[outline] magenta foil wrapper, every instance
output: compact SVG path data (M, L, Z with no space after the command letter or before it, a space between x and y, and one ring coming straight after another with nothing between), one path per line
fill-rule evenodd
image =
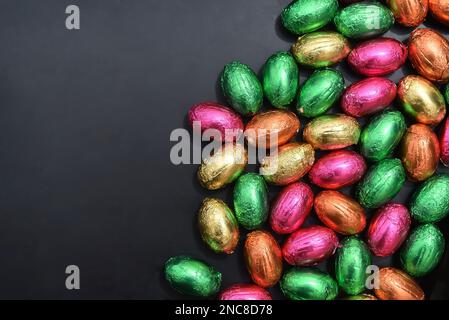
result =
M441 130L439 139L441 154L441 159L442 163L446 166L449 166L449 116L445 121L443 125Z
M253 284L236 284L222 291L219 297L219 300L272 300L270 293L265 289Z

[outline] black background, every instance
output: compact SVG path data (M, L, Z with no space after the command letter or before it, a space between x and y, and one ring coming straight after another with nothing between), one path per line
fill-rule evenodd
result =
M186 115L191 104L209 100L224 102L217 86L218 75L225 64L233 60L240 60L259 72L265 60L274 52L289 49L295 38L281 28L278 15L289 0L77 0L0 0L0 298L78 298L173 299L181 297L165 284L162 273L164 261L172 255L186 254L208 261L223 273L223 286L249 281L240 250L230 257L212 254L199 239L195 216L201 200L206 196L218 196L232 203L232 188L217 192L207 192L199 187L195 177L197 165L173 166L168 154L174 143L168 140L173 129L186 127ZM449 298L448 257L446 253L438 269L421 281L429 298ZM71 4L79 5L81 12L81 30L71 32L65 28L65 7ZM65 267L72 263L81 268L81 290L70 291L65 288ZM388 35L404 40L411 30L395 26ZM415 186L409 182L396 200L406 200ZM342 64L347 84L360 79ZM413 73L408 65L389 77L397 82L404 73ZM392 264L391 259L374 259L380 266ZM430 21L426 24L448 34L447 30ZM446 220L439 224L447 236L449 228ZM279 288L272 288L273 296L280 297ZM309 72L302 70L301 83ZM280 189L272 189L272 196Z

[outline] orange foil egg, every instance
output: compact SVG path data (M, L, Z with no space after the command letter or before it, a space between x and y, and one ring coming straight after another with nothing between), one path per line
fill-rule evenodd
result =
M297 134L300 128L300 123L298 117L293 112L281 110L272 110L260 113L255 115L246 126L245 135L249 144L254 147L264 145L267 149L285 144Z
M279 280L282 275L282 252L277 242L268 232L262 231L252 231L247 237L244 247L244 256L247 269L250 274L253 281L258 285L265 288L274 286Z
M413 66L420 75L432 81L440 83L446 83L449 79L449 41L443 36L435 30L426 28L422 29L417 29L412 32L409 41L409 58Z
M380 269L379 274L379 288L374 290L376 295L379 299L386 300L424 300L425 296L423 291L417 283L409 275L404 272L400 270L395 268L388 267Z
M429 8L432 15L436 20L444 24L449 25L449 0L429 0Z
M425 19L427 15L429 0L387 0L387 3L395 18L395 21L405 26L411 27L415 27L420 25Z
M363 231L366 225L366 218L364 209L353 199L337 191L329 191L321 191L314 199L314 208L320 220L327 226L336 232L346 235L350 235L357 234Z
M431 128L422 124L413 124L407 131L402 140L402 151L401 159L404 166L410 179L416 181L424 181L434 174L438 166L440 155L440 150L438 138Z

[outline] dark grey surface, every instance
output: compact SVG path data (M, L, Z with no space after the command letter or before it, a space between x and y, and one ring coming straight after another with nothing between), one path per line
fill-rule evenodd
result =
M145 0L73 0L81 8L81 31L65 30L65 8L71 1L49 0L0 0L0 298L138 298L171 299L181 297L168 288L162 278L162 265L169 256L188 254L207 261L223 272L223 285L249 281L242 259L241 249L231 256L219 256L210 252L199 239L194 217L202 198L207 195L221 197L230 203L232 188L218 192L206 192L199 187L195 178L196 166L175 166L170 163L170 131L185 126L185 115L192 104L207 100L223 100L215 83L223 65L233 60L239 60L259 71L267 57L277 50L288 50L295 39L280 28L278 15L289 0L175 0L167 1ZM449 298L448 254L437 270L421 282L430 298ZM81 291L65 290L65 266L75 264L81 268ZM404 40L411 29L395 27L390 35ZM409 183L397 198L403 200L409 196L414 186ZM406 67L390 77L396 81L413 70ZM348 84L359 78L342 66ZM441 225L447 236L449 227L446 219ZM387 266L391 261L383 259L374 262ZM274 295L280 298L279 289L273 288ZM309 72L302 71L302 82ZM272 189L272 197L279 189Z

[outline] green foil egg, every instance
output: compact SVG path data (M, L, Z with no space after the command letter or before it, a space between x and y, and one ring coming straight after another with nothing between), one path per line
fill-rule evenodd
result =
M295 60L291 54L287 52L278 52L270 57L265 64L263 74L263 89L266 97L274 107L281 108L286 108L294 99L297 93L299 82L299 70Z
M306 117L316 117L325 113L335 104L342 94L345 87L343 76L339 71L332 69L324 69L315 71L304 84L299 93L297 104L298 113Z
M340 33L347 37L355 39L364 39L381 35L389 30L393 25L395 20L393 14L389 9L378 2L373 1L371 2L366 2L356 3L340 10L336 15L334 19L335 26Z
M427 274L433 270L438 264L442 257L445 246L445 240L443 235L439 229L433 224L425 224L419 226L413 230L403 246L400 253L400 258L403 269L411 275L415 277L419 277Z
M401 162L399 159L385 159L371 166L361 182L356 186L356 197L359 203L366 208L378 208L392 199L397 195L403 186L406 180L406 174Z
M337 282L342 289L348 294L353 295L357 295L363 292L365 289L367 275L366 271L369 265L371 265L371 258L369 250L365 243L357 237L350 237L345 239L340 243L340 247L337 251L335 261L335 271Z
M232 107L237 111L243 115L252 115L259 111L263 102L263 91L262 86L253 70L246 65L236 61L226 64L222 72L220 81L223 94L227 99Z
M400 142L407 128L404 117L400 111L386 111L376 116L375 116L363 130L360 139L360 151L365 158L371 161L380 161L391 155L391 154Z
M338 294L338 286L335 280L328 274L314 268L292 268L286 272L281 280L280 284L282 292L288 299L295 300L332 300L336 298Z
M445 98L448 105L449 103L449 83L447 86L446 84L445 93Z
M247 173L239 178L236 183L234 189L234 204L235 214L238 221L243 227L249 230L253 230L259 228L266 220L268 216L268 204L267 187L264 179L262 176L252 173Z
M292 2L282 11L281 18L282 23L286 29L293 33L298 35L315 31L323 27L332 21L338 9L338 0L297 0Z
M165 277L171 287L180 293L185 295L201 297L208 297L214 295L219 291L221 284L221 273L217 271L212 267L203 262L187 256L177 256L169 259L165 264Z
M421 223L429 223L441 221L449 212L449 174L438 174L433 176L423 183L418 188L414 193L410 205L410 210L413 218Z

